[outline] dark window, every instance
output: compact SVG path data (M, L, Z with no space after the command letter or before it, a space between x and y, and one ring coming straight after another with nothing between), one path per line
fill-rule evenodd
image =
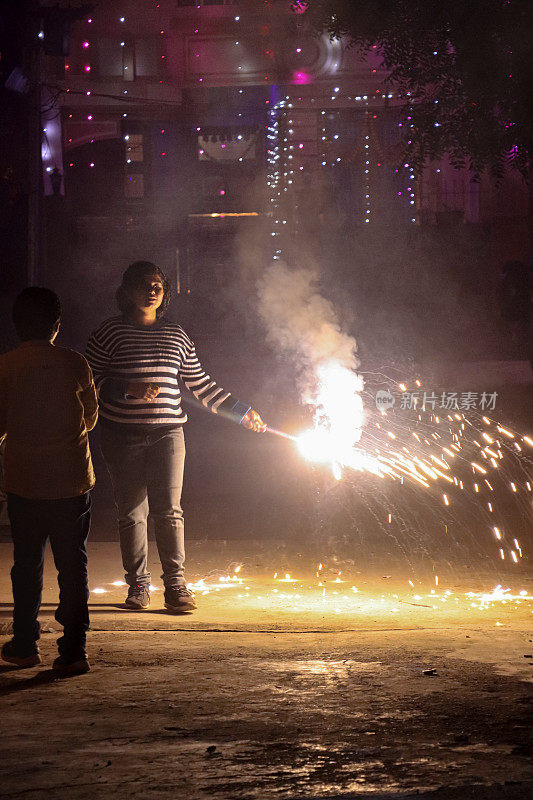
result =
M116 202L121 201L124 171L122 142L118 139L111 139L85 144L68 152L65 181L67 198L78 213L84 213L105 214Z
M158 75L160 70L161 57L159 40L152 38L143 38L135 40L135 73L136 77L153 77Z
M152 38L144 38L136 39L134 43L126 38L122 40L104 38L97 41L98 70L101 77L119 77L127 81L132 81L139 77L154 77L158 75L160 70L160 49L159 40Z
M97 40L96 44L97 50L99 74L103 77L122 77L124 72L123 53L123 48L119 40L104 38Z

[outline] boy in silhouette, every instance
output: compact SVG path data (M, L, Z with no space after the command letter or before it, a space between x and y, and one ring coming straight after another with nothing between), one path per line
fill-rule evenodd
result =
M60 301L51 290L40 287L28 287L16 298L13 309L13 321L21 343L18 347L0 357L0 438L6 437L4 469L8 508L14 547L14 564L11 572L14 602L13 637L1 650L2 659L22 668L41 664L38 645L40 634L38 615L41 602L45 547L49 538L56 567L60 592L56 618L64 627L63 635L58 641L59 654L52 667L62 674L80 674L90 669L85 649L87 630L89 626L86 542L90 526L90 491L95 482L87 435L97 421L97 400L91 371L85 359L79 353L53 345L60 326Z

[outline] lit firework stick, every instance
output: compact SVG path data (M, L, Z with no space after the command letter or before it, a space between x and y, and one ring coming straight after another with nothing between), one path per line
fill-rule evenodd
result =
M273 428L267 425L265 432L290 440L296 441L297 437L281 431Z

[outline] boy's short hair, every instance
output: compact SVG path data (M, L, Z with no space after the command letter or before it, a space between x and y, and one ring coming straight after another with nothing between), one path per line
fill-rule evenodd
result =
M17 334L22 341L26 341L34 339L51 339L56 325L61 315L61 308L58 296L52 290L42 287L27 287L17 296L14 302L12 316Z

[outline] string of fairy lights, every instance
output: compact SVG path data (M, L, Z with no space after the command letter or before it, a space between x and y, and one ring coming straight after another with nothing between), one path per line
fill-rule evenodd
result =
M272 220L271 235L273 239L272 258L277 261L282 257L283 249L284 226L288 223L287 199L285 195L293 183L294 169L292 162L294 158L292 138L294 131L292 115L293 104L289 102L289 96L276 102L268 114L269 118L267 126L267 161L268 165L267 178L267 184L269 191L269 214Z
M363 142L359 152L356 144L350 160L361 160L362 173L360 218L353 221L367 224L377 220L373 199L373 173L376 168L378 148L371 131L370 110L380 105L384 108L398 97L378 89L366 94L348 94L341 86L329 85L325 79L317 84L322 96L314 96L309 84L312 79L298 64L305 64L305 41L296 37L294 43L295 70L290 93L277 102L267 99L261 101L268 108L266 125L268 209L272 222L273 256L280 258L283 229L288 230L291 212L286 195L295 196L290 190L293 185L298 183L297 174L307 170L326 169L343 166L347 159L344 154L347 144L340 131L330 130L336 124L334 111L355 108L363 112ZM109 118L109 111L100 101L107 96L100 91L103 85L80 87L80 77L98 81L98 70L92 70L94 39L100 36L93 15L77 26L73 54L65 63L65 77L74 76L72 66L77 67L77 88L66 86L63 90L66 95L84 95L99 102L91 109L81 102L77 114L73 113L74 102L66 115L67 120L94 122ZM228 19L235 27L229 34L232 47L236 51L234 89L240 99L244 100L250 73L258 70L247 60L243 28L243 10ZM198 65L198 71L191 71L190 79L204 85L212 83L209 73L201 72L205 52L202 48L202 33L206 36L213 34L208 26L202 32L203 4L199 1L196 6L197 18L191 17L191 9L184 21L184 34L189 36L190 55ZM318 152L314 159L309 155L310 147L302 140L292 111L299 108L312 109L317 116ZM121 114L122 120L127 120L132 107L140 103L170 108L174 103L136 97L134 91L122 86L117 95L107 95L116 109L117 100L131 106ZM408 172L408 187L397 192L400 197L406 193L411 207L410 222L416 224L416 175L408 163L399 168ZM115 24L117 32L117 44L125 53L132 43L126 14L117 13ZM134 134L134 127L130 130L122 124L122 134L125 145L124 161L126 169L136 161L130 139ZM154 9L162 18L159 35L164 43L167 36L168 3L154 3ZM262 25L264 53L259 53L262 59L273 59L274 52L269 25ZM330 55L330 71L335 74L339 67L341 53L337 45ZM266 70L261 80L275 88L275 75ZM134 67L122 59L124 80L130 81L136 76L124 72ZM158 158L166 159L168 151L161 139ZM53 157L48 150L46 171L52 172ZM98 166L95 157L89 156L87 165L91 170ZM167 61L167 52L160 52L159 59L162 65ZM88 141L93 143L101 138L97 131ZM170 80L160 73L158 83L162 84ZM71 136L65 142L68 147L76 147ZM245 123L242 110L237 112L238 121ZM164 137L167 131L163 125L157 133ZM107 10L107 23L114 24ZM67 166L74 167L77 163L72 159ZM263 8L268 11L272 4L267 2ZM203 129L200 125L195 128L198 135ZM220 149L226 146L221 136Z
M283 100L278 101L270 111L267 127L267 155L268 169L267 182L271 220L271 235L274 239L273 258L278 261L282 254L283 225L287 225L290 208L295 205L283 200L285 192L290 192L291 186L297 183L297 175L303 171L307 156L302 153L304 143L297 134L294 116L298 106L309 108L321 98L286 95ZM319 163L324 170L340 166L344 160L340 148L344 145L340 131L330 130L330 120L335 121L338 109L351 109L360 105L364 106L362 133L362 143L353 145L350 159L360 159L362 170L362 198L360 223L369 224L372 219L372 164L382 167L384 158L379 156L380 149L377 135L371 136L370 118L376 119L377 114L370 114L370 107L379 103L385 108L394 95L381 93L350 96L340 92L340 87L334 87L329 101L336 104L320 110L319 121ZM416 176L411 165L406 162L401 166L393 168L397 175L402 169L408 177L406 192L409 206L408 218L411 224L418 222L413 207L416 203ZM401 188L396 194L403 198L404 192Z

